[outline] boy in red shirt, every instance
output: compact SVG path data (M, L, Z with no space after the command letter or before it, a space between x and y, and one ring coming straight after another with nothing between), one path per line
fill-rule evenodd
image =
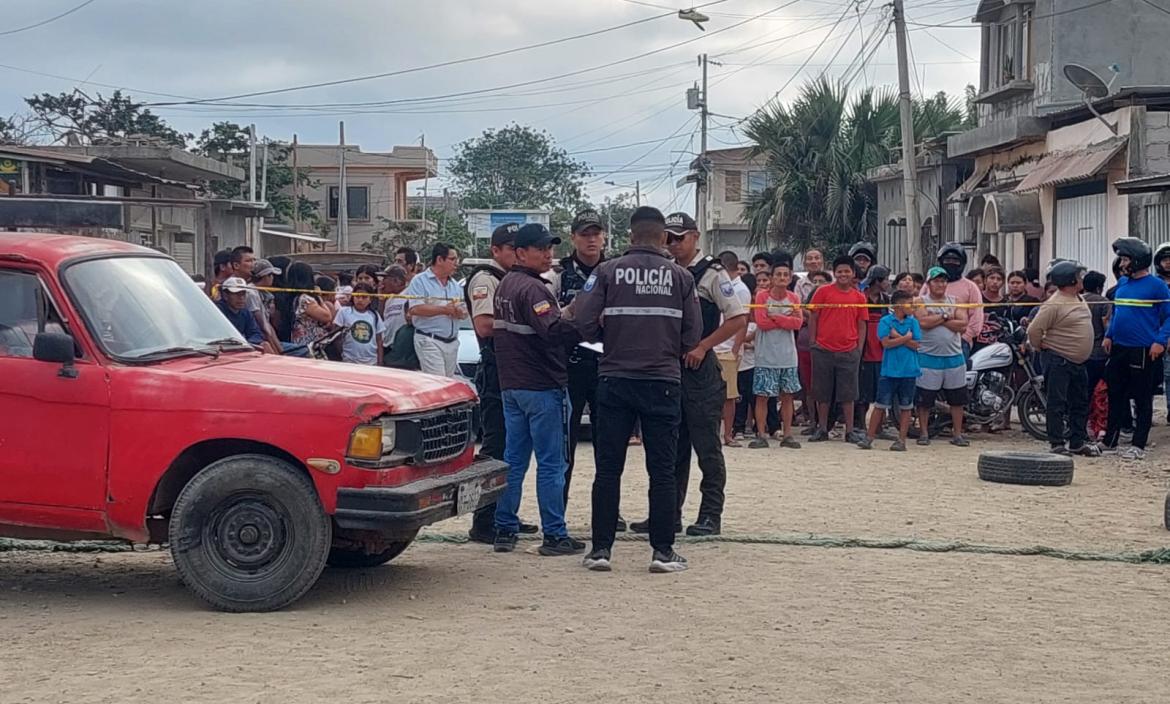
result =
M809 442L823 442L829 439L828 428L829 408L834 399L839 402L846 429L845 441L855 444L865 438L854 426L854 403L858 397L858 377L868 318L865 295L856 288L854 262L847 256L839 256L833 262L834 284L820 287L813 295L810 328L813 380L812 385L818 412L818 427L809 438Z

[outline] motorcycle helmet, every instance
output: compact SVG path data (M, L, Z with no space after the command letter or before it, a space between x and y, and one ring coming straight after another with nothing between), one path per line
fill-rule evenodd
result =
M866 280L868 286L876 282L888 279L891 273L887 267L879 265L875 265L870 267Z
M866 256L870 259L871 265L877 262L876 253L878 248L873 243L867 242L858 242L852 246L848 252L848 257L853 258L860 254Z
M1163 266L1162 261L1165 259L1170 259L1170 242L1160 244L1154 251L1153 262L1156 274L1163 278L1170 278L1170 266Z
M958 281L962 276L968 261L966 251L960 244L952 242L944 244L940 249L937 257L939 266L946 270L949 282ZM959 259L959 265L945 265L942 260L948 256L953 256Z
M1130 237L1122 237L1113 242L1112 249L1118 257L1126 257L1131 261L1127 274L1131 274L1148 269L1153 262L1153 253L1148 244L1138 238Z
M1049 280L1058 287L1072 286L1076 285L1084 269L1078 262L1067 260L1063 260L1054 264L1049 271Z

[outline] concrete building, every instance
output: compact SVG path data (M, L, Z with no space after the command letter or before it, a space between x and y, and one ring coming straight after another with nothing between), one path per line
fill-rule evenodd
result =
M0 229L57 232L118 239L159 249L173 256L188 273L204 273L216 249L255 242L262 218L267 212L266 204L202 199L202 185L209 180L242 180L245 175L242 169L170 146L146 143L134 144L76 146L0 146Z
M971 242L975 257L991 251L1009 268L1041 268L1054 257L1074 258L1095 269L1109 274L1110 240L1130 234L1151 241L1170 238L1170 214L1161 191L1132 197L1118 190L1118 183L1170 171L1170 130L1166 121L1170 103L1170 51L1161 39L1168 25L1168 16L1140 0L1123 0L1074 8L1055 0L981 0L975 18L983 31L978 127L948 139L949 157L975 159L973 174L950 197L956 238ZM1063 68L1072 62L1089 68L1120 88L1110 88L1110 96L1093 102L1100 120L1085 106L1080 90L1064 77Z
M954 220L951 216L947 199L971 175L973 160L966 158L948 158L946 151L946 137L928 141L920 146L917 154L918 205L923 261L930 262L942 243L966 237L967 233L957 233ZM909 241L906 225L902 164L898 162L871 169L866 178L877 188L878 234L877 241L879 262L897 273L909 269Z
M389 152L362 152L358 145L346 145L345 151L349 232L349 250L356 251L378 231L384 229L384 220L408 221L408 204L407 189L410 182L438 175L438 160L430 149L412 146L396 146ZM316 187L302 187L302 195L321 204L318 215L329 227L334 244L338 235L338 223L341 146L301 144L296 147L295 164L306 171Z
M714 254L726 250L731 250L741 257L749 257L760 249L749 246L749 225L744 217L744 207L748 197L761 191L769 185L764 158L751 156L752 146L707 151L710 185L706 192L705 207L700 207L696 219L703 234L702 245L703 251ZM682 210L691 209L684 206Z

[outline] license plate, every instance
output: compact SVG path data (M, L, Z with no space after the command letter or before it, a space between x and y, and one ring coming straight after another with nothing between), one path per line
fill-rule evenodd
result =
M457 515L462 515L472 512L478 508L483 491L482 482L479 480L462 483L457 489Z

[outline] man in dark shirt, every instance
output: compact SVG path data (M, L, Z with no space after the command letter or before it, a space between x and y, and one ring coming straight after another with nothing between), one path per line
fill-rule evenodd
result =
M255 318L247 309L247 283L240 277L228 277L220 286L220 299L215 303L225 316L250 344L259 346L264 340L263 334L258 326Z
M619 507L621 475L624 469L629 438L636 422L640 420L649 478L649 534L652 550L651 572L675 572L687 569L687 561L673 550L677 506L675 463L681 417L681 359L700 342L702 323L694 276L670 259L666 251L666 219L656 208L640 207L631 216L631 247L624 256L601 263L586 282L570 311L585 339L595 343L604 337L604 349L599 363L596 462L592 499L593 549L583 563L593 571L609 571Z
M495 552L512 552L521 525L517 516L524 478L534 451L537 464L537 495L544 537L539 553L548 556L580 554L586 546L568 536L564 518L564 487L566 467L567 365L566 347L581 340L573 326L562 319L558 304L540 276L551 268L553 246L560 242L541 224L528 224L516 230L514 238L515 266L504 276L495 292L492 332L504 410L506 440L504 458L510 467L505 492L498 501L495 517L496 536L494 546Z

